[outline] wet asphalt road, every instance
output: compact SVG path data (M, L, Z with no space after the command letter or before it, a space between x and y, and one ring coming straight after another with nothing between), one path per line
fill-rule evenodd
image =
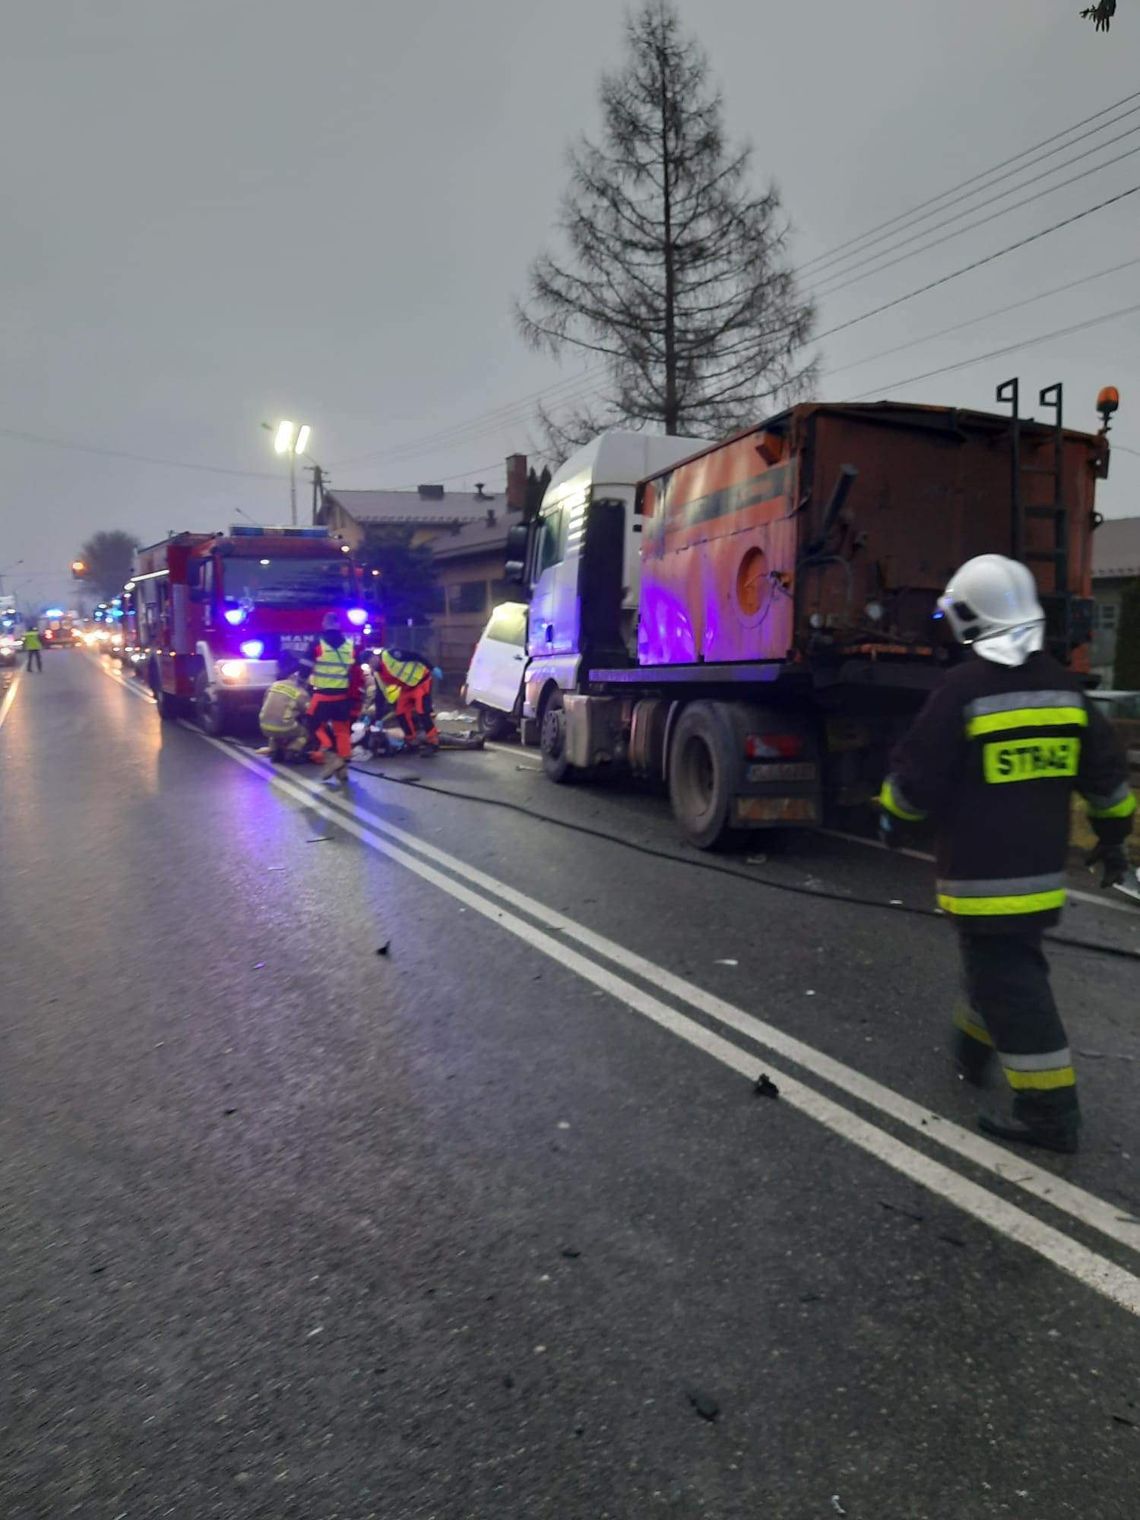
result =
M972 1139L976 1098L954 1083L943 1051L955 948L943 923L889 905L928 906L929 868L832 839L786 840L713 863L680 848L661 800L616 789L556 790L522 749L389 763L391 780L355 775L347 804L313 796L304 777L273 778L249 753L159 721L153 706L88 655L58 651L18 686L0 728L0 1219L4 1254L0 1285L0 1513L5 1520L241 1517L634 1520L650 1515L769 1520L1136 1517L1140 1487L1140 1031L1137 962L1059 945L1053 963L1079 1065L1087 1129L1077 1158L1026 1156ZM1064 932L1118 949L1140 949L1140 913L1078 902ZM752 1093L761 1069L782 1089L775 1100ZM573 828L493 805L508 800Z

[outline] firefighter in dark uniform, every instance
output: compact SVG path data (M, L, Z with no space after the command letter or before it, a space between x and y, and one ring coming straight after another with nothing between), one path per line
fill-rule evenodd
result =
M1044 930L1058 921L1064 903L1071 793L1082 794L1099 843L1088 859L1102 865L1104 887L1123 879L1128 869L1124 848L1136 809L1125 758L1107 720L1086 700L1079 680L1044 651L1044 616L1032 574L1024 565L997 554L972 559L955 574L938 604L958 640L972 652L931 697L894 754L880 797L882 835L894 847L929 819L937 834L938 904L958 928L967 999L955 1014L955 1052L963 1077L980 1086L995 1049L1013 1096L1009 1114L978 1119L984 1133L1062 1152L1075 1152L1080 1121L1074 1067L1051 987L1042 942Z

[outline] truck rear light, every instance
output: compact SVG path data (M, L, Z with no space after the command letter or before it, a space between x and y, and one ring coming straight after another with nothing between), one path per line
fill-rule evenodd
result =
M790 733L767 733L758 735L747 735L745 742L745 753L747 758L762 760L787 760L799 758L803 754L805 741L802 736Z
M223 681L229 683L236 683L242 681L246 678L246 664L244 660L225 659L218 662L217 671Z

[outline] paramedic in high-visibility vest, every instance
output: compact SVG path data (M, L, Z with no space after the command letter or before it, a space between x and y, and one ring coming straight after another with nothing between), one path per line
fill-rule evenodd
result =
M378 653L376 672L381 689L386 699L394 708L408 745L417 745L421 753L436 753L440 746L440 735L435 723L432 706L433 669L415 654L392 648L383 648Z
M325 615L321 636L311 647L301 666L309 668L308 682L312 695L308 710L318 749L310 753L310 759L325 766L321 780L329 784L345 784L351 752L351 713L360 689L360 675L354 643L344 632L338 614L331 612Z
M272 760L294 763L304 759L311 741L310 733L301 720L306 708L308 696L296 658L284 653L277 661L277 678L267 691L259 715L259 723L266 746L259 752L269 755Z
M895 752L880 797L880 826L886 843L896 846L929 819L937 836L938 904L958 930L966 996L955 1017L955 1052L961 1076L979 1087L995 1051L1013 1096L1009 1111L981 1116L978 1126L987 1134L1064 1153L1077 1150L1080 1117L1072 1056L1052 992L1042 942L1045 929L1058 922L1064 901L1072 792L1083 796L1098 843L1088 860L1102 865L1104 887L1124 879L1128 868L1124 849L1136 809L1125 756L1107 719L1086 699L1080 679L1045 652L1045 619L1032 573L1025 565L993 553L970 560L954 575L937 605L955 636L971 652L932 695Z

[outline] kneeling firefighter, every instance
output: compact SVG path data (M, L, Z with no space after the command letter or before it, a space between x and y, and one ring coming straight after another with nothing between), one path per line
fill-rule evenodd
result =
M295 762L304 758L311 742L309 733L301 720L306 704L307 694L297 660L288 654L282 654L277 661L277 679L267 690L259 716L259 723L265 743L263 751L273 759Z
M1080 1118L1072 1057L1051 988L1041 939L1063 908L1072 791L1082 794L1099 843L1088 859L1102 865L1104 887L1123 879L1128 868L1124 848L1136 808L1125 757L1107 720L1086 700L1079 679L1044 651L1045 619L1032 574L1024 564L991 553L968 561L953 577L938 604L956 637L972 653L934 692L895 752L879 798L881 835L894 848L929 819L937 834L938 903L958 929L966 996L954 1019L955 1052L962 1076L979 1086L995 1049L1012 1093L1011 1113L978 1119L984 1133L1061 1152L1075 1152Z
M421 751L436 752L440 746L440 734L435 724L432 707L433 670L417 655L396 649L383 648L378 653L376 673L385 698L394 708L408 745L418 744Z

